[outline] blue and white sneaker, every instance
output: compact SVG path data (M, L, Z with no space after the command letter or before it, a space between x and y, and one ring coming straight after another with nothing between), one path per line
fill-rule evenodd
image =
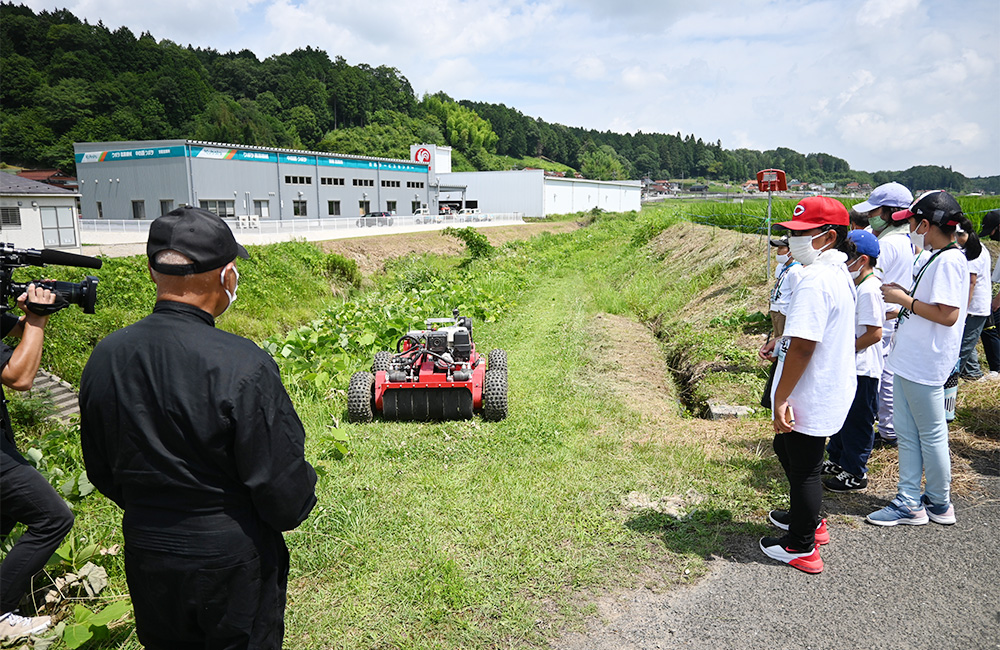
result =
M929 519L926 511L922 506L914 508L907 506L898 495L890 504L882 509L869 514L865 519L870 523L882 526L894 526L898 524L909 525L924 525L928 523Z
M925 509L930 520L941 525L951 525L956 523L956 519L953 504L950 503L945 506L936 506L932 504L926 495L921 495L921 502Z

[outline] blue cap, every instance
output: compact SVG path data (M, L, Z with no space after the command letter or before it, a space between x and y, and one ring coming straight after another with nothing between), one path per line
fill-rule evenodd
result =
M877 258L880 252L880 248L878 240L874 234L862 229L851 230L848 234L848 238L855 243L859 255L866 255L872 258Z

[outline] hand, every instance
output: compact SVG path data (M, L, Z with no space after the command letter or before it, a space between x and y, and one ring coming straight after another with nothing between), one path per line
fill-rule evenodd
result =
M909 297L908 292L901 286L896 283L882 284L881 289L883 296L885 302L903 305Z
M27 302L41 305L54 303L56 298L55 293L49 289L30 283L25 292L20 295L17 299L18 306L25 314L25 322L36 325L43 326L47 323L48 316L40 316L27 308Z
M792 409L786 400L778 405L774 408L773 425L775 432L780 433L787 433L792 431L795 422Z
M778 339L772 339L762 346L758 352L759 358L764 361L771 361L773 357L773 351L776 346Z

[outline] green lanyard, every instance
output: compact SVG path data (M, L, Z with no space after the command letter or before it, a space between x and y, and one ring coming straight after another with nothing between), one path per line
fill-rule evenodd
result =
M934 253L918 273L913 286L908 295L913 296L922 278L927 270L937 257L944 252L952 248L957 248L957 244L953 241L946 246ZM900 323L909 316L912 312L905 308L901 308L898 318Z

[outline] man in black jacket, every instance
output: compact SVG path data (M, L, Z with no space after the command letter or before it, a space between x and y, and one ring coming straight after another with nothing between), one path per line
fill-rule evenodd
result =
M158 292L152 315L107 337L95 349L81 377L81 439L88 476L97 488L124 509L125 565L139 640L150 650L281 648L289 556L281 532L297 527L314 507L316 474L304 457L304 429L281 382L276 363L251 341L214 328L214 321L235 299L239 278L234 258L247 256L224 221L204 210L184 206L152 222L147 248L151 275Z

